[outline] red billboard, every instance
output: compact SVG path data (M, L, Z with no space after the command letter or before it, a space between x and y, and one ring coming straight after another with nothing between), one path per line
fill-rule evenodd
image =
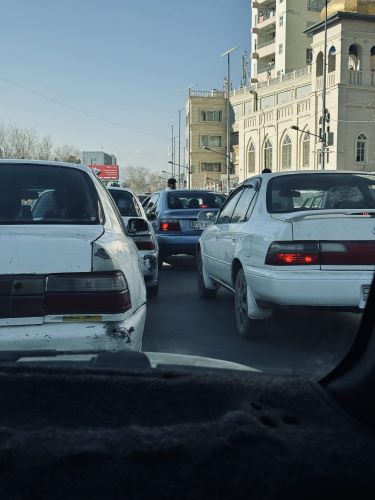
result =
M119 178L119 166L117 165L110 165L95 164L91 165L88 165L89 167L100 171L98 175L99 178L107 180L118 180Z

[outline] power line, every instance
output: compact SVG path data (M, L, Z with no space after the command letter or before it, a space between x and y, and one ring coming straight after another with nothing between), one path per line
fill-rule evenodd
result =
M71 110L85 115L95 119L133 132L151 137L155 139L161 140L166 142L169 140L165 138L157 136L151 133L145 132L125 125L118 122L101 117L95 114L85 110L81 109L49 96L42 93L31 88L27 87L23 85L0 75L0 80L17 87L22 89L46 100Z

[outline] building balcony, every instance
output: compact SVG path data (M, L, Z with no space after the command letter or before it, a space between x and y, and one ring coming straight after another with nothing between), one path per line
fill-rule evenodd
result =
M276 8L276 0L254 0L252 4L253 8L257 8L272 7Z
M266 57L271 56L275 54L276 46L275 42L271 42L273 41L269 42L265 45L257 49L258 57L260 59Z
M258 18L258 23L257 21L256 27L259 31L265 28L269 27L273 27L276 23L276 18L275 13L272 14L260 16Z

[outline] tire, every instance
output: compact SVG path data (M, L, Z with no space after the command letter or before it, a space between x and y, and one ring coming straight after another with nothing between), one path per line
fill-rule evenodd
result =
M204 280L203 269L203 262L201 254L202 253L198 251L197 256L196 263L197 261L197 275L198 293L200 298L207 299L212 299L216 297L218 289L218 287L215 289L210 289L206 288Z
M150 297L156 297L158 295L159 289L159 284L149 287L148 286L146 290L147 292L147 296Z
M249 318L248 313L247 283L243 269L241 268L238 272L236 276L235 283L235 313L236 323L237 329L240 335L245 338L250 338L254 331L253 331L255 326L254 322L258 322L261 320L253 320Z

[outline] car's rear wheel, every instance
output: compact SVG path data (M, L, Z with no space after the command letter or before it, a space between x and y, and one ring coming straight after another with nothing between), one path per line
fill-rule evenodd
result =
M259 319L255 319L249 318L248 299L248 288L246 278L243 269L241 268L236 275L234 291L235 291L235 314L237 330L242 337L249 338L258 332L260 327L264 327L264 323L261 318ZM269 315L272 314L270 310Z
M212 289L207 288L205 284L204 277L204 272L202 256L200 250L199 252L198 250L196 262L197 260L197 272L198 292L200 297L206 299L210 299L215 298L218 290L218 285L216 288Z

